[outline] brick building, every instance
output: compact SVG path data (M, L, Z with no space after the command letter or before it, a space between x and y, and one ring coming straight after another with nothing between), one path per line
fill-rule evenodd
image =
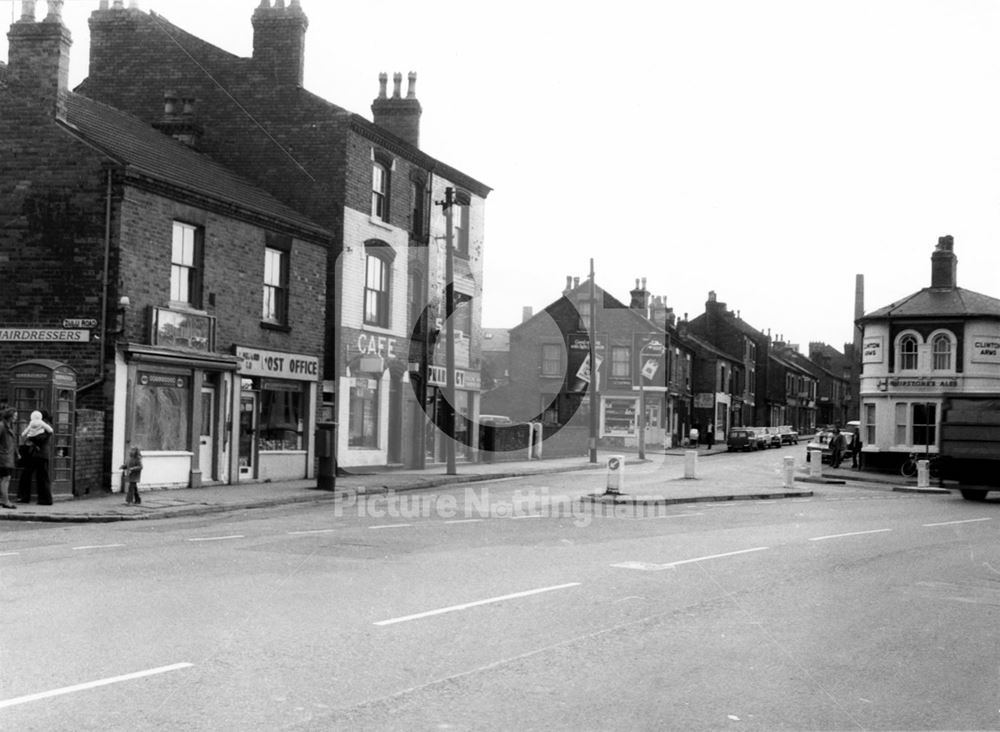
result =
M105 2L90 16L91 46L89 73L78 92L132 113L149 124L164 124L164 98L193 100L185 121L197 137L197 148L250 180L276 198L333 232L333 245L327 267L327 313L323 371L324 417L338 422L338 463L344 467L393 464L419 465L442 458L447 436L433 426L445 424L443 388L448 377L440 334L446 328L446 214L439 202L453 195L454 293L459 304L453 316L458 335L455 352L456 413L472 419L478 412L484 199L491 189L470 176L419 150L421 106L416 96L416 74L409 74L404 96L402 74L381 75L370 121L306 91L302 85L307 18L298 0L274 3L265 0L252 12L253 56L243 59L205 42L152 13ZM470 451L475 439L460 418L457 439L460 451Z
M134 117L67 89L70 37L53 2L44 20L35 20L33 4L25 3L23 17L9 29L9 64L0 87L0 146L5 150L0 175L0 254L9 273L0 307L0 364L4 369L3 398L19 409L22 421L32 408L47 408L54 417L57 440L52 454L55 493L81 493L118 486L113 479L131 444L144 451L143 483L164 487L271 478L303 478L313 474L312 432L319 406L319 377L323 367L327 260L332 232L192 147L198 140L180 98L167 98L160 131Z

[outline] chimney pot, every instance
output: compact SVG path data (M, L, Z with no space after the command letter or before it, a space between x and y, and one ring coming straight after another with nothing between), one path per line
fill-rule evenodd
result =
M573 280L573 288L576 289L579 285L580 278L578 277L574 277Z
M410 71L408 75L408 82L407 99L416 99L416 84L417 76L416 72Z
M402 74L399 72L395 72L393 75L393 98L397 99L401 98L401 94Z
M22 5L21 21L30 22L35 22L35 0L23 0Z

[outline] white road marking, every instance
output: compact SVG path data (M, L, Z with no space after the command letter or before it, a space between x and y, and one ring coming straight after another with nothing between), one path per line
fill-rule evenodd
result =
M4 708L95 688L108 685L192 667L192 663L184 662L123 675L75 685L0 701L0 708Z
M718 554L661 564L644 562L638 562L634 561L611 564L612 567L641 570L646 571L658 571L686 564L756 552L769 549L769 547L759 547L720 554Z
M991 517L982 517L984 518L979 518L963 520L959 520L936 523L923 524L924 527L931 527L951 525L969 523L987 521L993 520Z
M694 512L690 513L670 514L658 516L643 517L639 520L655 520L675 518L681 517L700 516L704 514Z
M7 556L15 556L20 554L20 552L7 552L5 553L0 553L0 557Z
M373 530L388 529L408 527L412 527L414 524L404 523L398 523L400 524L374 525L367 528Z
M326 529L308 530L290 531L286 533L289 535L307 535L327 533L333 532L339 530L335 528L328 528Z
M82 546L72 547L72 550L76 551L81 550L100 549L109 548L118 548L126 545L118 543L117 544L101 545L88 545Z
M473 518L471 519L447 520L442 523L447 524L453 524L474 523L481 522L484 520L477 518Z
M823 541L823 540L839 538L855 536L878 533L889 532L893 529L883 529L863 531L844 533L842 534L822 536L809 538L809 541Z
M565 584L520 592L448 607L376 622L375 626L384 626L457 611L488 604L525 597L547 592L579 586L579 581Z
M511 516L510 518L513 520L527 519L531 519L542 518L543 515L537 514L535 515L531 515Z
M190 538L186 541L193 542L197 542L220 541L228 540L245 538L244 535L230 535L226 536L210 537Z

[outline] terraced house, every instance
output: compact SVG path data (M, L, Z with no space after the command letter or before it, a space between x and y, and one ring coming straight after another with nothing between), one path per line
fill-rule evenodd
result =
M447 422L445 350L436 336L445 326L448 285L454 293L455 363L455 413L472 419L478 413L484 207L490 187L420 150L421 106L416 95L416 73L400 73L379 75L371 121L311 93L303 87L304 53L308 20L300 3L264 0L252 13L253 57L240 58L191 35L155 13L104 1L90 17L91 45L89 72L78 93L130 113L152 126L169 126L203 152L334 234L326 268L326 324L323 332L322 419L338 424L337 451L340 466L415 465L443 459L447 435L439 428ZM460 456L473 450L476 437L461 418L456 436ZM453 281L447 284L447 215L453 220ZM241 397L248 411L261 396L251 383ZM272 324L278 330L298 327L291 319Z

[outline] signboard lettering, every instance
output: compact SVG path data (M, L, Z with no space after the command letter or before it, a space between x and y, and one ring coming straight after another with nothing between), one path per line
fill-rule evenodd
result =
M304 381L316 381L319 377L319 359L315 357L256 349L242 346L235 346L235 354L241 361L239 372L244 375L257 375Z
M362 355L377 356L384 358L391 359L395 358L396 339L385 336L378 336L373 334L363 333L359 333L357 341L357 345L358 349Z
M972 339L972 348L971 361L975 363L981 363L1000 364L1000 336L974 335Z
M81 329L69 330L64 330L49 328L0 328L0 341L43 342L71 342L86 343L90 341L90 331Z
M884 357L883 340L882 336L872 336L864 339L862 350L862 363L879 363L883 362Z

